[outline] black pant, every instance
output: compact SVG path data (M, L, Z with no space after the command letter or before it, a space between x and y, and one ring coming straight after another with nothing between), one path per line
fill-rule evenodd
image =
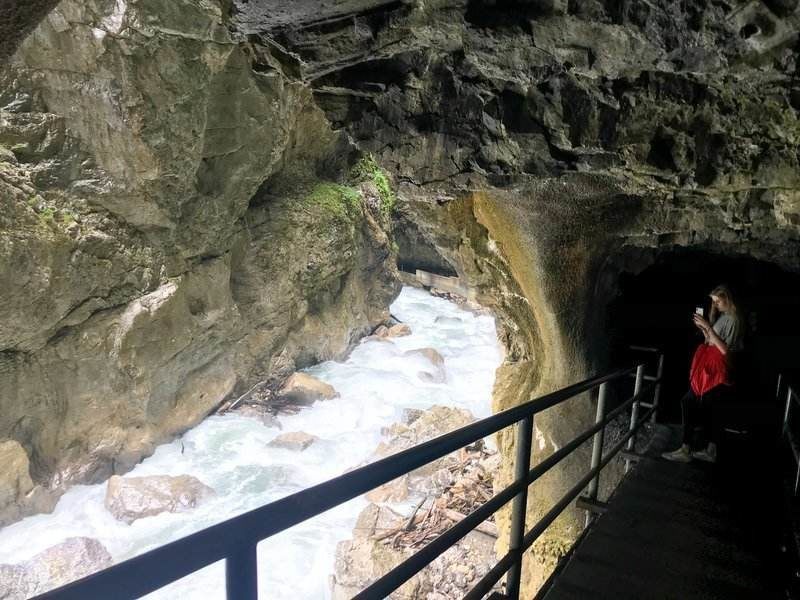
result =
M702 439L704 443L709 441L718 445L721 439L724 425L721 412L724 397L728 392L728 386L719 384L698 398L690 388L681 400L683 424L683 443L692 446L695 427L699 426L702 430Z

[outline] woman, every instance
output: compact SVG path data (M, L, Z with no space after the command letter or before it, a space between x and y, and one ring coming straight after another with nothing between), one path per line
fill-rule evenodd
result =
M720 284L710 294L712 304L708 321L700 314L694 314L694 325L704 334L704 343L696 351L690 374L690 389L681 401L683 422L683 443L677 450L662 454L664 458L681 462L688 462L693 458L711 462L716 462L717 448L723 425L718 417L720 397L730 388L732 380L731 373L732 355L742 349L743 320L729 288ZM704 435L711 435L706 450L691 453L691 442L696 424L702 426Z

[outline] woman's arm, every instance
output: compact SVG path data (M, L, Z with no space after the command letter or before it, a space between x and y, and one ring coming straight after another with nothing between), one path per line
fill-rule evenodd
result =
M708 321L699 315L694 315L694 324L702 331L708 343L717 347L721 353L721 354L726 355L729 349L727 344L716 332Z

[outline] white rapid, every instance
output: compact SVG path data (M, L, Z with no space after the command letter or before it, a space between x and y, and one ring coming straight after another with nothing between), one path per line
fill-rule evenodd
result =
M99 539L117 562L338 475L369 460L381 438L381 428L401 419L404 408L426 408L436 404L465 408L478 417L488 416L494 373L502 358L492 317L474 314L420 290L406 287L391 308L392 314L410 326L413 334L386 342L366 341L358 345L345 362L327 362L308 369L311 374L332 384L342 396L332 401L319 402L295 415L279 417L283 432L304 431L321 439L301 453L266 446L281 431L240 415L212 416L171 444L164 445L131 472L130 476L191 474L216 490L217 496L189 512L143 518L129 525L114 519L103 506L106 485L75 486L63 496L52 514L29 517L0 531L0 563L19 562L71 536L85 536ZM350 538L356 518L367 502L359 498L262 542L258 547L260 599L329 599L336 543ZM220 562L151 594L148 598L171 598L212 600L224 598L224 565ZM433 347L444 357L447 381L442 384L421 382L417 372L431 369L431 365L423 356L404 356L406 350Z

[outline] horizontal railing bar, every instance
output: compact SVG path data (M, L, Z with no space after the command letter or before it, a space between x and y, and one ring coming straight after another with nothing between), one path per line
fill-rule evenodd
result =
M523 545L523 552L528 549L545 530L582 491L594 477L598 473L612 460L627 442L642 426L655 409L651 408L640 419L637 425L626 433L623 437L601 461L599 465L590 471L546 513L544 517L526 534Z
M598 431L616 418L635 401L643 396L655 386L651 384L642 388L639 393L631 397L622 404L607 414L602 421L598 422L589 429L575 438L569 443L548 457L529 471L528 478L529 484L534 482L571 453Z
M361 600L369 598L383 598L401 586L414 575L469 532L465 531L453 539L448 546L443 547L428 560L416 568L419 562L418 557L431 546L438 543L448 532L460 527L467 520L464 519L426 546L418 553L412 556L371 585L354 598ZM605 416L603 420L597 423L558 451L548 457L529 471L525 480L526 485L532 484L598 431L619 416L625 409L652 389L654 385L650 384ZM506 493L513 489L512 498L521 488L521 482L515 482L506 488L491 500L486 502L466 518L471 518L479 512L482 517L476 523L483 521L501 507L507 500L498 505L495 509L488 513L484 509L490 503L494 503L495 499L501 496L506 497ZM360 595L368 592L372 593L374 585L383 584L384 580L388 581L386 587L376 588L378 595ZM502 571L500 577L506 572Z
M518 552L514 551L510 551L500 559L496 565L464 596L463 600L479 600L484 597L506 572L513 563ZM602 461L597 468L590 471L583 481L587 481L578 490L578 494L583 490L591 479L610 462L613 457L623 446L627 441L644 423L654 409L650 409L644 416L637 425L635 429L623 438L614 448L607 458ZM584 441L590 437L594 433L593 429L603 426L618 416L618 413L628 406L639 396L645 393L651 386L641 389L639 394L629 399L619 407L607 415L605 419L581 436ZM534 472L544 463L562 452L568 446L565 446L531 471L528 478L535 477ZM564 507L556 513L552 520L557 517L575 496L572 496L566 503ZM570 452L566 452L549 466L556 464ZM531 545L526 542L523 546L524 551ZM571 445L580 438L576 438L570 445ZM546 523L549 527L550 522ZM532 544L535 539L529 543ZM528 537L526 534L526 541Z
M605 514L608 509L608 503L586 496L579 495L576 501L576 507L582 510L588 511L594 514Z
M642 346L638 346L634 345L629 347L630 350L645 352L649 352L660 353L661 351L660 349L652 347Z
M522 553L518 550L511 550L501 558L495 566L475 584L469 592L464 596L462 600L479 600L489 593L494 586L505 574L509 570L516 560Z
M643 378L644 380L654 382L660 382L661 380L658 376L650 375L644 375ZM629 377L634 378L636 377L636 373L631 373Z
M112 596L118 600L139 598L234 553L241 544L256 543L354 498L415 469L496 432L524 418L538 413L606 382L625 376L637 367L627 367L571 385L398 453L222 522L122 562L41 596L42 600L82 600L88 597Z
M441 534L426 546L353 597L353 600L382 600L412 577L471 531L519 493L523 486L522 481L513 483L456 524Z

